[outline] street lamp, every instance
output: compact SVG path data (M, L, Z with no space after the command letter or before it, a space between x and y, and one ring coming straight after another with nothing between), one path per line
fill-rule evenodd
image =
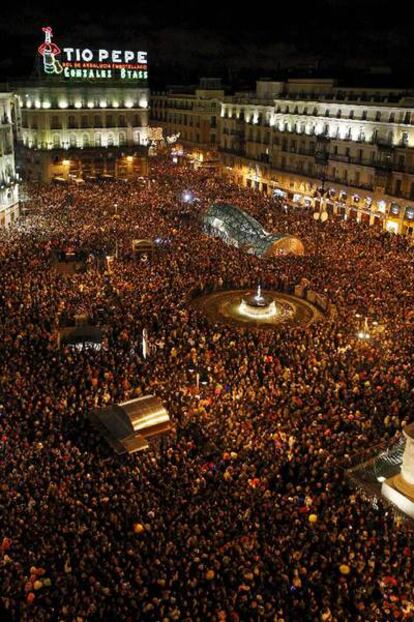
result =
M204 386L206 386L207 385L209 380L208 375L206 371L204 371L200 374L200 378L199 382Z
M198 393L199 387L200 389L200 384L204 386L208 385L209 379L208 371L204 368L199 367L192 359L188 364L187 369L191 375L195 374L195 386Z
M371 335L369 331L368 321L368 317L365 317L364 321L361 320L361 315L357 313L356 316L358 318L359 322L359 327L357 333L357 338L363 341L368 341L371 337Z
M188 191L184 191L182 195L182 201L185 203L190 203L192 202L194 198L192 193L191 192L187 190Z

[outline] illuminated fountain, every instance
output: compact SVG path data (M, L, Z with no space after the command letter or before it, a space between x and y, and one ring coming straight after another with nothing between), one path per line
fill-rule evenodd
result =
M192 301L192 306L205 314L208 319L213 322L223 322L227 324L233 324L246 328L275 328L286 323L298 325L307 325L322 318L322 315L315 306L305 299L282 292L268 290L263 294L260 285L255 292L243 290L237 290L217 291L199 296Z
M274 300L267 296L264 296L261 291L261 287L259 284L256 294L243 298L239 306L239 313L244 316L258 320L273 318L279 314L279 310Z

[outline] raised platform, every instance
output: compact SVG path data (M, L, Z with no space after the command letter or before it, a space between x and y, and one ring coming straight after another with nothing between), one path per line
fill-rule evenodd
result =
M388 479L382 484L381 491L382 496L389 501L405 514L414 520L414 499L412 487L407 491L402 484L401 476L399 474Z

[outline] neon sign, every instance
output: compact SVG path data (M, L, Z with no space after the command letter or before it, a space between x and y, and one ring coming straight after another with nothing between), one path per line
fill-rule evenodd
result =
M43 57L43 64L44 72L48 74L58 74L62 73L63 69L60 63L55 57L61 53L60 48L56 44L52 42L52 37L53 35L51 27L43 27L42 30L45 34L45 39L43 43L39 46L38 50L39 54Z
M41 29L45 34L45 39L38 49L39 54L43 59L43 73L50 75L58 75L67 79L90 80L115 79L140 81L148 78L147 51L116 50L64 47L62 51L52 40L53 34L51 27L45 27Z

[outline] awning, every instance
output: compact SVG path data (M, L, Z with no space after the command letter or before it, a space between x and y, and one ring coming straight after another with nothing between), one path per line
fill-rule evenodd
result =
M89 413L90 420L99 430L102 435L115 451L119 454L126 453L132 453L149 448L148 439L168 432L171 427L169 415L158 396L148 395L131 400Z

